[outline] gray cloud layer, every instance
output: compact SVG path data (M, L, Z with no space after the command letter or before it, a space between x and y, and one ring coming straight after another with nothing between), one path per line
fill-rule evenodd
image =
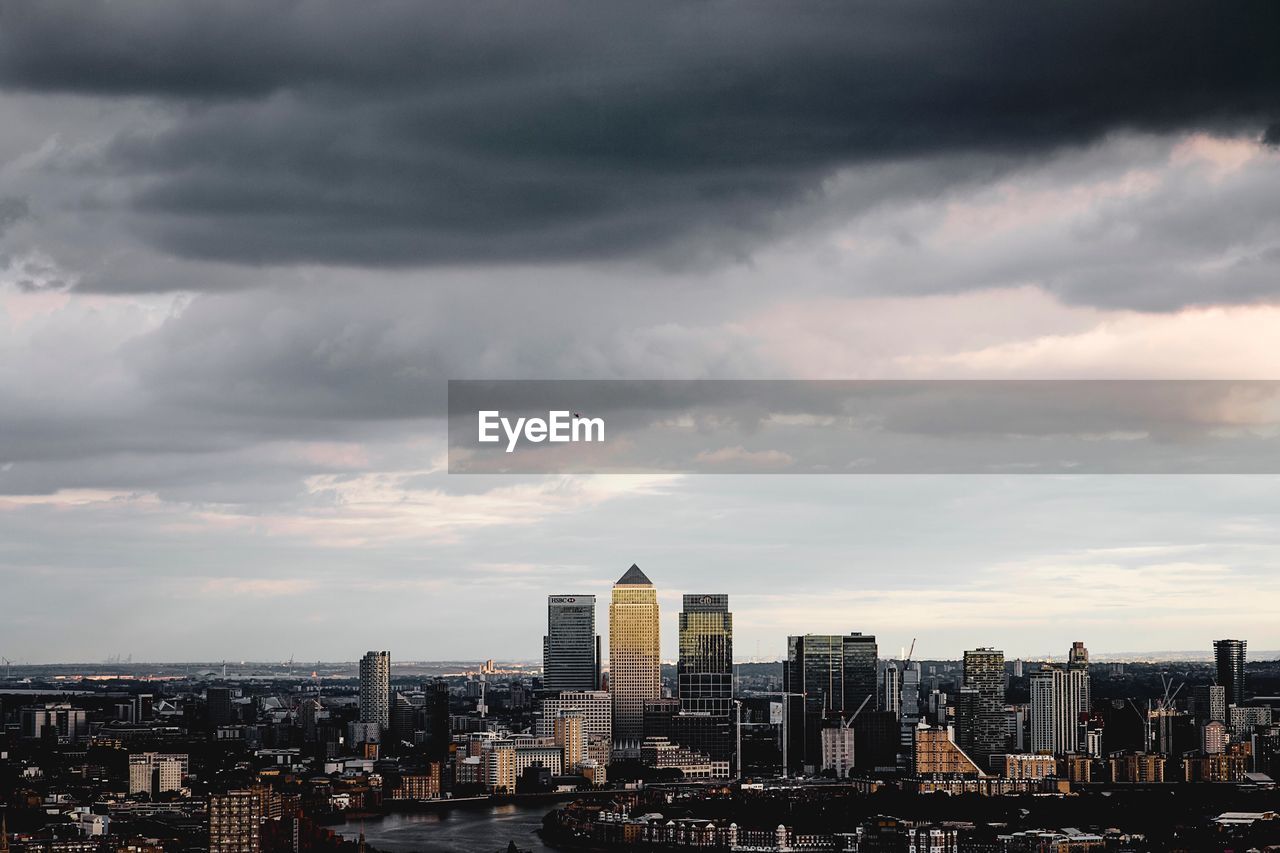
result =
M744 251L752 238L784 227L778 215L812 196L842 166L975 151L1013 159L1120 130L1166 131L1204 128L1260 134L1280 102L1280 74L1271 34L1280 29L1280 12L1269 2L1016 3L897 0L851 4L669 3L620 6L468 4L465 10L412 3L342 4L299 2L268 11L258 3L6 3L0 37L0 86L22 91L159 99L168 105L154 120L87 154L79 169L128 181L122 198L88 200L89 204L124 203L134 227L153 247L185 257L243 262L315 262L366 265L441 264L660 254L685 261ZM144 276L90 278L85 285L109 290L153 287ZM990 173L992 160L954 161L943 181Z
M259 655L285 635L301 642L279 654L349 656L352 637L331 627L356 612L380 614L358 643L424 657L536 653L542 593L599 590L635 559L673 596L679 586L732 592L746 649L776 656L778 639L795 630L878 630L892 648L922 624L938 628L929 644L1064 648L1084 619L1095 649L1178 644L1192 623L1200 645L1229 623L1274 649L1276 492L1270 479L1069 479L451 477L441 472L445 378L1275 377L1280 268L1280 61L1272 43L1280 10L1272 2L954 2L560 4L0 2L0 586L14 616L0 630L7 657L96 655L101 648L142 653L132 612L150 613L154 655ZM512 619L477 639L469 611L444 604L480 595ZM1053 597L1054 638L1044 635L1046 588L1096 591ZM1030 614L999 637L987 633L994 612ZM81 626L50 645L44 626L60 619ZM922 407L905 427L927 431L937 414ZM977 426L1024 413L982 408ZM749 436L712 447L726 461Z

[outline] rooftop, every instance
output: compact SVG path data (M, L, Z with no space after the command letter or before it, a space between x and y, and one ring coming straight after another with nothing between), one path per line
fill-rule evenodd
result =
M614 585L634 585L651 586L653 585L649 578L642 572L636 564L632 564L628 570L618 580Z

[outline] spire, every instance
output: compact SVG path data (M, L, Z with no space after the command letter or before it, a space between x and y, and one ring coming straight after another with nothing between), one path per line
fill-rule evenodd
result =
M642 572L636 564L632 564L624 574L614 585L634 585L651 586L653 585L649 578Z

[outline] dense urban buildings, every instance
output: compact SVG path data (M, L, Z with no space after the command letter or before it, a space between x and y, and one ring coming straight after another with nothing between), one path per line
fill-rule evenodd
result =
M548 598L548 628L543 647L543 687L550 691L591 691L599 688L601 671L600 650L600 639L596 631L595 613L596 600L594 595L553 595Z
M606 766L611 761L612 747L612 702L608 691L565 691L541 698L536 732L540 738L554 737L556 732L556 721L565 714L573 714L580 718L586 757Z
M1022 661L1025 675L1008 677L1003 652L986 646L967 650L959 660L878 660L876 637L859 633L791 635L785 662L733 664L734 621L727 594L686 593L678 620L679 654L673 665L659 663L656 590L634 565L615 586L611 609L611 677L594 690L552 689L559 650L591 651L567 670L595 684L594 618L588 596L551 596L543 667L487 661L423 670L420 664L391 664L390 651L373 651L337 672L294 674L291 665L251 667L248 676L204 670L121 684L82 680L79 692L60 681L17 687L21 701L0 706L0 801L19 802L25 827L47 823L39 840L19 834L11 853L104 853L95 838L135 853L190 849L284 853L343 849L343 841L323 824L419 806L433 800L612 788L621 797L638 781L713 785L713 789L797 797L796 804L891 789L902 795L941 793L981 797L1063 795L1159 786L1214 786L1247 793L1272 791L1280 765L1280 700L1241 692L1240 701L1228 704L1222 662L1234 688L1244 684L1242 667L1230 657L1244 642L1217 643L1215 664L1091 664L1083 642L1074 642L1064 662ZM684 846L705 846L706 838L756 838L739 823L670 822L620 817L604 823ZM895 818L872 822L858 849L907 838ZM968 841L974 851L1009 850L1043 835L1010 832L1004 840ZM817 837L786 829L786 845L818 844ZM1280 683L1280 665L1273 665L1257 683ZM915 836L948 843L962 837L920 831ZM1225 825L1255 820L1223 809ZM138 839L141 832L166 834L166 841ZM617 735L619 719L631 734Z
M612 733L616 743L638 743L644 736L644 702L661 698L659 608L655 589L651 581L634 563L613 586L610 606L609 685L613 711Z

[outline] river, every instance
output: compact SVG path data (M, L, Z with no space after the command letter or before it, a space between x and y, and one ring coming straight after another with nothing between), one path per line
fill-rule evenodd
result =
M363 829L368 844L388 853L497 853L506 850L509 842L514 841L520 850L544 853L555 849L543 844L535 832L541 828L543 816L559 804L552 802L533 804L510 804L465 806L426 812L397 813L338 825L331 828L346 838L355 839Z

